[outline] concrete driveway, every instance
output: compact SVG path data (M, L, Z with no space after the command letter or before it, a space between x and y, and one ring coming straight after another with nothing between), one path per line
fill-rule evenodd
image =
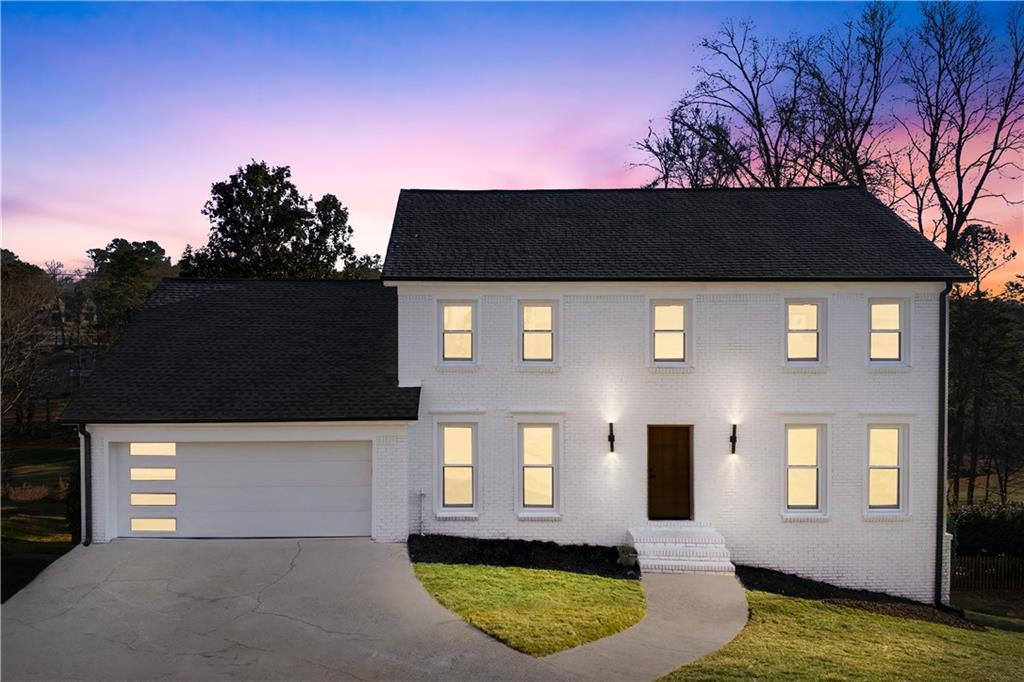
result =
M2 607L2 671L4 679L208 679L213 677L255 679L562 679L567 677L542 661L511 650L465 623L436 603L423 589L411 571L403 544L377 544L364 539L274 540L117 540L109 544L75 548Z
M540 660L521 654L472 628L435 602L414 577L403 544L376 544L364 539L274 540L117 540L109 544L75 548L2 606L2 679L211 679L359 679L532 680L653 678L719 647L741 629L747 613L742 590L732 576L653 576L643 579L649 605L648 616L636 626L620 634Z

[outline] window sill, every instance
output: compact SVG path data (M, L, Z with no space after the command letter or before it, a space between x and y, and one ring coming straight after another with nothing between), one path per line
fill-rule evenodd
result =
M561 521L561 514L556 511L519 511L515 514L520 521Z
M656 374L685 374L692 373L694 369L693 365L689 363L655 363L648 364L649 373Z
M513 371L527 373L556 373L560 371L561 367L557 364L528 364L518 363L513 366Z
M439 521L474 521L478 520L478 513L474 511L466 511L462 512L456 511L442 511L440 512L435 512L435 519Z
M904 363L883 364L879 362L871 362L867 367L867 371L870 373L883 374L899 374L911 372L911 365Z
M909 521L910 517L908 513L898 510L873 511L869 510L864 512L863 517L866 522L896 522Z
M787 523L800 523L804 522L809 523L822 522L826 522L830 521L830 517L826 513L816 512L800 513L784 512L781 516L783 521Z
M458 373L477 372L480 367L476 364L456 364L441 364L435 365L435 371L439 373Z
M806 364L790 362L786 362L783 367L783 372L794 374L822 374L827 372L828 368L826 365L819 363L808 363Z

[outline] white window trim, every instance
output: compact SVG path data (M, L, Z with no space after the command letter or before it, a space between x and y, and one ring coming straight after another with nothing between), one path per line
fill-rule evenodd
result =
M689 369L695 365L694 350L694 330L693 301L689 298L649 298L647 302L646 347L647 364L651 368L663 369L668 368ZM654 328L655 318L654 309L656 305L682 305L684 318L684 360L655 360L654 345Z
M879 415L873 418L866 419L863 434L863 509L865 518L876 520L880 518L903 518L909 516L910 502L909 468L911 424L907 421L893 421L891 416ZM896 428L900 429L899 487L899 506L894 508L871 508L870 503L870 430L875 427L888 428Z
M513 416L514 428L514 447L515 513L520 520L557 520L561 519L562 455L564 448L564 418L558 414L524 412ZM522 427L531 425L554 426L553 481L553 507L528 507L523 505L523 487L522 474L523 458Z
M817 415L808 415L804 416L792 415L784 418L781 430L781 509L782 517L789 520L808 519L824 520L829 518L829 502L831 490L831 478L829 473L831 438L830 440L831 420ZM793 509L788 506L788 430L790 426L800 427L813 426L819 428L818 499L818 507L813 509Z
M480 464L481 460L479 449L481 441L480 430L481 415L477 413L446 414L441 418L434 418L434 513L437 518L452 518L475 519L481 506ZM443 469L444 465L443 430L444 426L470 426L473 430L473 506L448 507L444 505L443 492Z
M461 367L472 368L478 366L479 356L479 334L480 330L479 307L477 299L439 299L437 303L437 309L435 318L436 326L435 336L436 346L436 361L438 366L447 367ZM455 305L471 306L472 310L471 349L472 358L468 360L448 360L444 358L444 307Z
M515 324L516 351L515 366L519 368L556 368L561 366L562 349L561 342L562 335L561 330L561 301L557 299L518 299L516 307ZM522 357L524 352L523 345L524 324L523 313L524 307L531 305L547 305L552 307L552 360L526 360Z
M868 299L867 311L866 356L868 366L872 368L907 368L911 366L910 347L911 330L910 325L910 299L903 297L872 297ZM872 323L871 318L872 304L898 303L900 307L900 360L871 359L871 345Z
M795 298L785 298L783 302L783 338L782 347L783 363L786 368L799 369L824 368L828 367L828 299L822 298L793 297ZM817 324L818 340L818 358L814 360L789 359L788 354L789 314L788 309L790 305L806 305L813 304L818 306Z

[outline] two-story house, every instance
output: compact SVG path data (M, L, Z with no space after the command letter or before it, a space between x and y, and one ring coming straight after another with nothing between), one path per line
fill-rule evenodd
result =
M968 273L869 194L857 188L777 190L672 190L402 191L381 282L165 280L63 416L80 425L86 481L86 540L105 541L117 537L236 537L368 535L379 541L403 541L411 532L637 546L644 570L732 571L732 562L768 567L845 586L877 590L925 601L944 599L950 540L944 529L947 292Z

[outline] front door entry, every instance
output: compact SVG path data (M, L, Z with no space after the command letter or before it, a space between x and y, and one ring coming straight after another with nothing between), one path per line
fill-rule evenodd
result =
M691 426L662 426L648 425L648 519L679 520L692 519L691 496Z

